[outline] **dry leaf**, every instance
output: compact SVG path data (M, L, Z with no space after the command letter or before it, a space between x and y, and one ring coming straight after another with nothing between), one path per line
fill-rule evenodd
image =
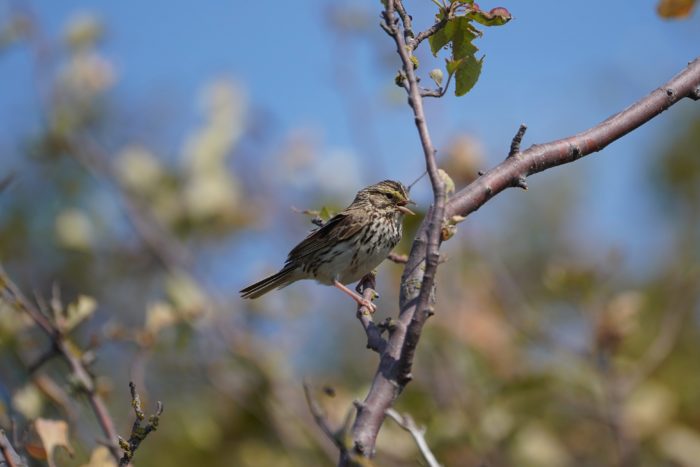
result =
M55 467L55 463L53 457L54 450L57 446L61 446L65 448L72 457L73 450L68 439L68 424L62 420L52 420L40 418L34 422L35 428L42 442L48 462L50 467Z
M687 17L692 11L695 4L695 0L660 0L657 9L659 15L665 18L670 18L679 19Z

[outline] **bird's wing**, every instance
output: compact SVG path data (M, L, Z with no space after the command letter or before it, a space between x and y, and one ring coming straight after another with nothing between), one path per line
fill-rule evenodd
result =
M334 244L349 239L358 233L362 227L362 223L352 211L346 211L338 214L333 217L321 227L312 232L290 252L287 259L287 263L299 260L322 249L330 244Z

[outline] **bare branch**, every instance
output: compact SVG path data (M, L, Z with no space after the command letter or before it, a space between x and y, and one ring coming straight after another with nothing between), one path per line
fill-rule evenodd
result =
M384 352L387 342L382 336L382 330L374 323L372 313L365 305L358 305L357 316L363 327L367 336L367 348L373 350L381 355ZM366 300L370 301L376 297L376 278L374 273L367 274L359 283L356 290L361 293Z
M595 126L576 135L540 145L533 145L517 157L509 158L452 196L447 204L445 213L448 218L454 215L466 216L475 211L495 195L507 188L514 186L514 180L520 177L526 177L553 167L575 161L585 156L602 150L609 144L644 124L684 98L693 98L700 85L700 58L695 58L687 67L665 84L627 108Z
M409 98L408 102L413 111L414 119L419 134L434 195L434 204L426 216L413 246L402 278L401 295L401 308L399 319L393 322L386 351L381 354L381 359L370 390L363 403L358 405L357 416L352 429L353 447L355 453L368 457L373 455L376 438L387 411L402 389L411 379L411 369L415 352L424 323L433 312L431 307L435 276L439 260L440 232L444 216L445 196L444 184L438 172L434 149L427 126L420 89L411 58L411 52L405 40L410 30L410 16L406 13L401 0L388 0L386 9L383 13L384 20L395 43L397 52L401 59ZM397 12L404 27L403 35L395 16Z
M397 264L406 264L408 260L408 256L406 255L394 253L392 251L387 258L388 259L393 262Z
M157 430L160 418L163 412L163 406L161 401L157 401L157 405L155 413L149 417L148 423L142 428L141 423L144 419L145 415L142 409L140 398L136 390L134 383L130 382L129 384L132 402L131 403L133 409L136 417L128 440L119 437L119 446L123 451L123 455L119 461L119 467L127 466L131 461L140 445L150 433Z
M402 415L394 409L390 409L385 413L402 428L411 434L419 448L420 451L429 467L441 467L441 464L437 460L432 452L425 439L425 428L417 426L411 416L407 414Z
M308 407L316 423L323 432L336 446L341 451L341 456L345 455L347 448L340 437L339 437L337 432L331 428L325 412L316 399L312 396L310 387L308 383L304 381L303 388Z

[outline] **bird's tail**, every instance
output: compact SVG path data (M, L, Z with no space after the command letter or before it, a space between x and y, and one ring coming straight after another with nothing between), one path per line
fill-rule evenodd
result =
M242 298L254 299L259 297L274 289L275 289L284 287L299 279L296 275L297 268L283 268L281 271L243 289L239 292Z

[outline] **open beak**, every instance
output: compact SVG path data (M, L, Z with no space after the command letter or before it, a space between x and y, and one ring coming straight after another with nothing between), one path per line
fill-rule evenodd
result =
M397 205L396 208L400 211L405 214L411 215L415 215L415 213L404 205ZM415 205L416 203L411 200L409 200L405 203Z

